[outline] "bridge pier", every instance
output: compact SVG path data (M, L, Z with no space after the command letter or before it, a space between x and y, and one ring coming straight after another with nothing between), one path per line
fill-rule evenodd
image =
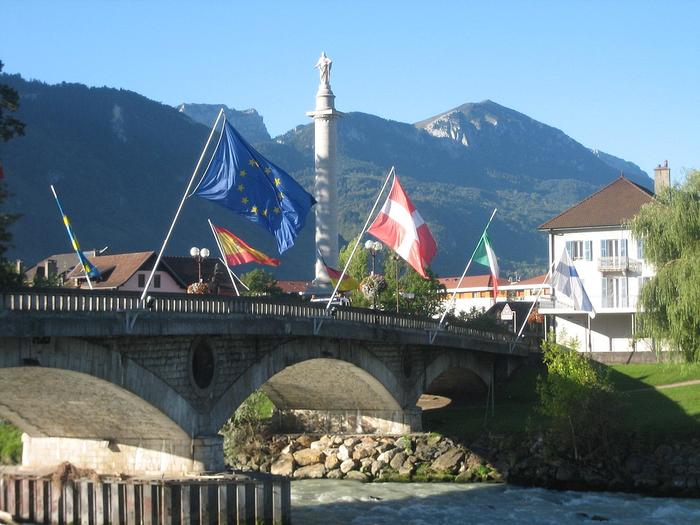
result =
M172 475L211 472L220 472L225 470L223 451L223 440L221 436L207 436L184 440L168 439L123 439L117 440L52 437L32 437L25 433L22 437L23 448L22 459L22 466L31 469L44 469L48 466L68 462L79 468L91 469L99 473L118 473L130 475L161 475L165 473Z
M380 434L395 435L422 431L421 409L417 407L415 409L393 410L361 410L357 409L343 410L285 410L279 412L279 423L282 430L294 432L366 434Z

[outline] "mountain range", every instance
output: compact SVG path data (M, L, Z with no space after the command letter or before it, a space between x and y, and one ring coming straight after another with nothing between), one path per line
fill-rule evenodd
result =
M546 241L535 227L623 173L632 180L650 188L652 180L637 166L618 157L585 147L561 131L489 100L463 105L412 125L358 112L347 113L338 121L339 199L340 234L345 241L357 235L392 164L403 185L436 237L439 249L432 268L441 276L460 274L494 206L499 208L489 233L504 272L519 270L522 275L543 271L547 254ZM175 108L153 101L131 91L64 83L55 85L26 80L18 75L0 75L0 83L8 84L20 93L19 119L26 123L26 135L0 145L0 153L12 197L6 202L7 209L23 215L12 228L15 246L7 254L31 264L51 254L69 251L67 240L48 185L54 184L84 249L108 247L114 253L159 249L220 107L214 104L183 104ZM310 191L314 186L313 123L302 125L271 139L261 116L253 109L242 111L226 108L227 117L266 157L285 169ZM210 202L188 198L166 253L177 255L188 253L191 246L215 246L205 219L229 228L258 249L275 256L275 239L262 229ZM281 256L282 265L274 271L279 278L308 279L313 277L314 242L312 216L293 248Z

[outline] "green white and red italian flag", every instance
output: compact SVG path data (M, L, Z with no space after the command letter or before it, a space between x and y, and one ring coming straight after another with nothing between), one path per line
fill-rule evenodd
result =
M474 261L490 268L492 282L494 290L494 299L497 298L499 269L496 256L491 244L490 240L486 232L484 232L481 238L474 256Z

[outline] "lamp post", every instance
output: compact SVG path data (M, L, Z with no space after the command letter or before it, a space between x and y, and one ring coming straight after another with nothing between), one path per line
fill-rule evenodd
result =
M202 281L202 277L201 264L202 260L206 258L210 255L210 251L206 248L202 248L192 247L190 250L190 255L194 258L197 263L198 271L198 282L201 283Z
M374 277L376 268L376 255L381 251L383 247L382 243L378 241L367 240L364 245L365 249L368 250L372 258L372 264L371 275ZM372 294L373 304L373 308L376 312L377 304L378 283L375 280L374 284L374 288Z
M375 263L376 255L383 249L383 245L378 241L367 240L364 246L366 250L368 250L372 258L372 267L371 274L374 275L375 273Z

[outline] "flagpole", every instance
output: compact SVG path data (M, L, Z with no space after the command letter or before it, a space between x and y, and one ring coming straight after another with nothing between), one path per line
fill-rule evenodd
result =
M365 223L360 234L358 235L357 240L345 265L342 271L339 279L335 286L332 294L327 304L325 309L328 310L341 284L354 255L368 226L389 180L392 174L395 174L395 168L392 166L377 197Z
M224 110L222 106L219 112L210 133L196 166L178 207L176 213L167 233L152 270L145 285L143 292L141 296L141 302L145 299L147 293L154 275L162 257L164 251L171 235L182 208L187 197L191 186L199 169L217 126Z
M453 303L458 290L472 262L474 256L480 245L483 241L483 237L491 223L497 211L495 207L483 231L479 241L473 251L452 295L439 321L438 326L432 336L430 342L433 342L438 331L441 327L444 320L450 308Z
M231 270L231 273L235 279L242 286L247 290L249 291L250 289L242 280L236 273ZM226 261L220 257L217 259L225 265L227 265Z
M210 219L207 219L208 223L210 227L216 243L220 251L223 260L225 261L226 258L222 247L220 243L217 235L215 231L212 223ZM240 293L236 284L233 277L232 272L229 267L227 262L225 262L225 266L229 274L232 283L236 292L236 293L240 298Z
M84 266L79 254L77 252L80 249L76 250L76 254L78 258L79 263L82 268L84 273L90 290L92 291L93 287L88 273ZM57 204L63 221L66 216L63 210L53 185L49 185ZM69 230L69 237L71 241L77 243L73 237L72 239ZM48 275L45 276L48 277Z
M532 304L516 336L516 337L512 343L512 348L513 348L521 336L524 330L526 324L532 311L542 295L545 288L546 287L542 286L541 287ZM556 262L555 260L550 264L548 272L545 276L545 278L542 283L542 285L546 284L551 275L554 266Z

